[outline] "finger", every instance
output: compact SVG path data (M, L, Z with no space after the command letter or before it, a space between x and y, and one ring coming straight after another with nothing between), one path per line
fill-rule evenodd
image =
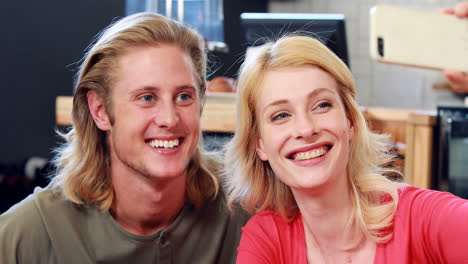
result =
M441 9L440 12L444 14L448 14L453 15L455 12L456 11L452 8L443 8L445 9Z
M468 18L468 2L460 2L455 6L454 13L457 17L464 18Z
M455 70L447 69L449 70L444 70L444 74L454 91L467 93L468 91L468 74Z

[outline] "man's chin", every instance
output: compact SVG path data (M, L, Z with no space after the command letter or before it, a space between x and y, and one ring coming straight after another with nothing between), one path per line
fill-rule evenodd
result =
M143 164L132 164L129 162L123 162L126 166L138 174L139 174L148 179L156 180L158 179L163 180L163 179L167 180L174 179L186 174L187 167L174 164L176 166L169 166L163 164L162 166L143 166Z
M148 177L157 180L157 179L164 180L164 179L168 180L177 178L186 175L186 168L172 168L174 169L168 168L163 169L165 170L160 170L160 167L159 169L151 170L147 171L150 172L145 175Z

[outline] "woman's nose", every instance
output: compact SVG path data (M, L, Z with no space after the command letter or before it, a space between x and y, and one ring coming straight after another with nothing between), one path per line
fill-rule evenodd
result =
M317 130L316 123L314 119L305 113L306 114L302 114L296 115L295 122L295 138L300 139L308 139L315 135Z

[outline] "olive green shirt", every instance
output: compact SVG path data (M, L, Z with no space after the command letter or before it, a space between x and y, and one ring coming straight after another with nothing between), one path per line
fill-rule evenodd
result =
M204 263L235 263L241 228L248 219L247 215L240 211L230 214L226 210L222 197L207 203L200 210L190 205L186 205L169 228L147 236L140 236L129 233L116 223L108 211L101 211L92 206L78 206L47 189L37 188L33 194L0 216L0 263L4 264L17 263L81 263Z

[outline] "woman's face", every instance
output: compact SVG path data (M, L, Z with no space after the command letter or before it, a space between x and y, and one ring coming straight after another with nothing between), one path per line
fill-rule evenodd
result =
M334 183L338 180L345 181L349 150L349 143L354 134L354 128L347 117L344 106L337 90L337 83L333 77L322 69L312 66L284 68L277 70L268 71L260 88L260 95L257 102L257 119L259 123L259 138L257 148L257 153L262 160L269 162L276 176L283 182L294 190L304 190L318 192L327 188L318 188Z

